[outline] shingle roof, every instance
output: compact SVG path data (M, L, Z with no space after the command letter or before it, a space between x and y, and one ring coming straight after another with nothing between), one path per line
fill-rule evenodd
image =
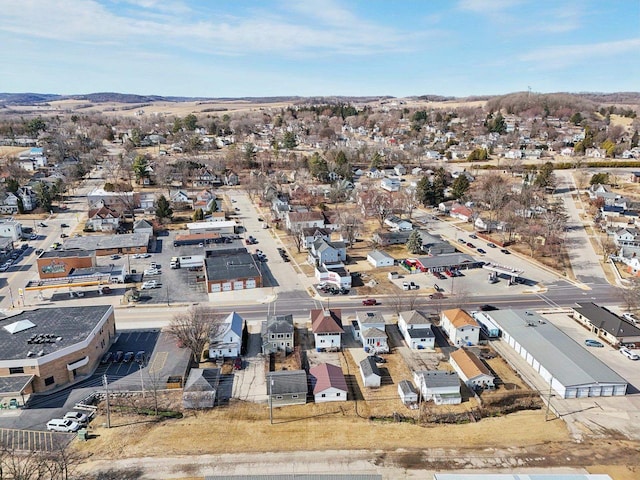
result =
M342 326L341 313L340 309L327 310L321 309L311 309L310 316L312 323L312 333L343 333L344 331Z
M267 332L272 333L292 333L294 330L293 321L293 317L291 313L287 315L273 315L268 317L267 319L265 328Z
M412 310L408 311L404 311L399 313L399 315L404 321L407 325L431 325L431 322L427 319L425 315L420 312L416 310Z
M313 389L313 393L316 394L326 390L329 388L334 388L342 390L346 392L347 390L347 384L342 369L339 367L328 363L324 363L314 367L309 370L309 374L315 378L315 384Z
M308 389L307 386L307 373L303 370L297 370L293 371L280 371L267 373L267 382L273 380L273 384L266 386L272 395L293 394L306 394Z
M204 368L206 369L192 368L184 387L184 391L190 391L194 392L201 391L209 391L216 390L220 379L220 368Z
M640 336L640 328L624 320L607 309L592 302L587 303L578 303L574 310L587 318L596 327L602 329L617 338L631 336Z
M446 387L453 386L459 386L460 382L459 376L456 372L436 370L430 371L423 371L414 372L421 378L422 385L428 388Z
M367 357L363 359L360 363L360 367L365 377L367 376L374 375L381 376L380 372L374 360L371 356L367 356Z
M460 369L468 379L472 379L481 375L492 375L488 369L476 355L465 349L459 349L450 353L450 358L453 359Z
M465 326L472 326L479 327L478 323L467 312L461 309L457 308L443 311L442 314L448 318L450 322L455 328L459 328Z

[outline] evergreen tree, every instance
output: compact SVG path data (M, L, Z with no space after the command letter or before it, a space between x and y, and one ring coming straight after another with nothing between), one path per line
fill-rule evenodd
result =
M193 131L196 129L197 125L197 118L194 114L189 114L184 118L183 122L184 126L187 131Z
M194 222L200 221L204 219L204 212L202 208L199 208L195 210L192 216L192 218Z
M293 132L288 131L284 133L283 142L283 147L286 149L294 149L297 145L297 143L295 135Z
M470 187L470 183L466 175L461 174L453 181L452 188L452 195L454 199L459 199L463 197L466 193Z
M422 239L418 231L419 230L413 230L410 235L406 243L406 248L410 254L418 254L422 252Z
M156 216L160 221L162 223L166 221L171 219L173 215L173 211L171 207L169 202L164 195L161 195L156 202L155 208L155 212Z
M132 169L136 178L138 182L143 178L148 176L147 168L148 170L148 161L143 155L139 155L135 157L132 165Z
M555 187L554 168L552 162L546 162L540 169L535 179L534 184L542 188L550 188Z

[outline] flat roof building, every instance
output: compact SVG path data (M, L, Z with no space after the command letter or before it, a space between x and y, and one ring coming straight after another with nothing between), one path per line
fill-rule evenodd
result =
M75 250L87 250L94 251L97 256L117 254L125 254L146 253L148 248L150 238L150 234L146 232L142 233L136 233L112 235L94 235L68 238L61 247L62 251Z
M627 381L563 332L535 312L524 310L499 310L485 312L502 330L502 339L527 361L540 376L563 398L575 398L603 396L618 396L626 394Z

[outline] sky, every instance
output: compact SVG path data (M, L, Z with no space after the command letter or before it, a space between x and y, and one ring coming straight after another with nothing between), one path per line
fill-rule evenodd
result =
M174 0L0 0L0 92L28 92L66 94L114 92L148 95L200 97L325 96L392 96L439 95L450 96L493 95L529 90L536 92L603 92L640 91L640 0Z

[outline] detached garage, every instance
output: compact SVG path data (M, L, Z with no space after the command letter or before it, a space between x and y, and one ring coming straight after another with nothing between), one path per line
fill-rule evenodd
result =
M502 329L502 339L520 355L553 389L561 398L576 398L626 395L628 382L559 329L534 312L522 310L499 310L485 313Z
M382 251L378 250L374 250L367 255L367 260L373 267L378 268L390 266L394 266L394 258L388 254Z

